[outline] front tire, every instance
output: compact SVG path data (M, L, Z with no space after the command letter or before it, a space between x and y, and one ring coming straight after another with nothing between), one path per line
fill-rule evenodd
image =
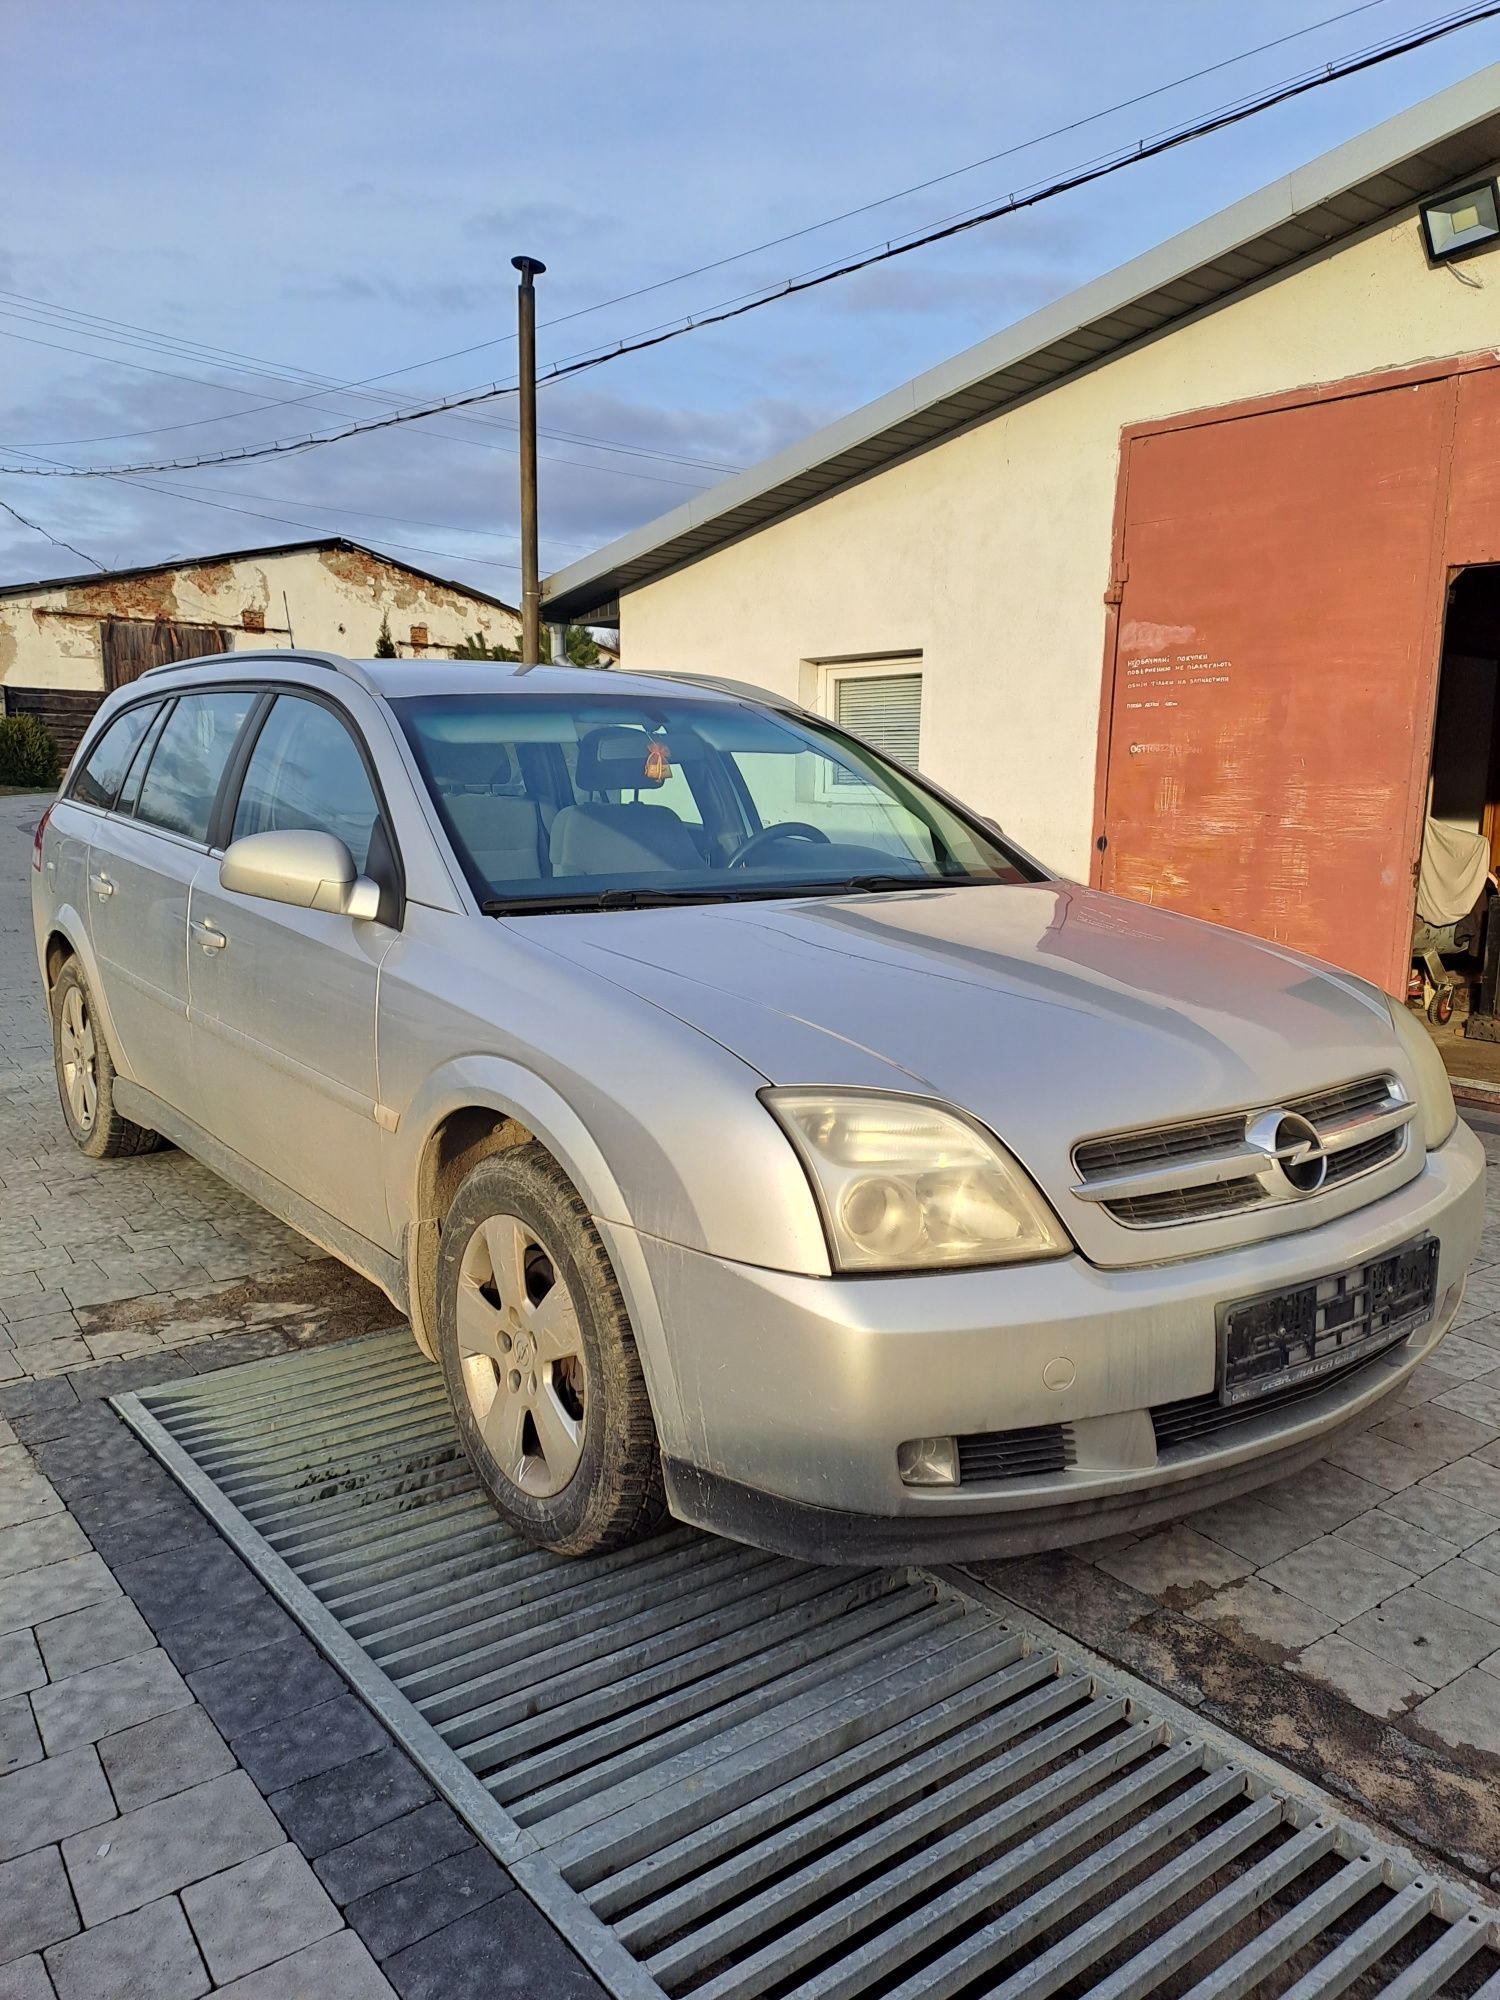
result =
M91 993L78 961L70 956L60 968L50 994L54 1047L54 1064L62 1110L70 1135L81 1152L92 1159L137 1156L155 1150L162 1144L158 1134L120 1115L114 1104L115 1065L94 1010Z
M531 1541L562 1554L581 1555L609 1550L654 1532L665 1515L659 1448L634 1338L608 1255L576 1190L542 1148L534 1143L483 1160L464 1178L444 1219L438 1266L438 1345L450 1400L465 1451L501 1512Z

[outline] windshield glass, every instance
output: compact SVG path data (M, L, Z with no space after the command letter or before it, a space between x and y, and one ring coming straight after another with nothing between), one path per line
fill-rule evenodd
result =
M934 796L911 774L829 725L728 700L505 694L426 695L392 702L444 824L480 902L493 912L827 893L859 888L1023 881L1029 875L996 837Z

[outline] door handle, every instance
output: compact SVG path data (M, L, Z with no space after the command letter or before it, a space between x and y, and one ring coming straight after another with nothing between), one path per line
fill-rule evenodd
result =
M228 943L228 938L212 920L206 919L201 921L195 921L191 926L205 952L215 953L224 950Z
M115 886L108 874L102 872L90 876L90 883L95 893L101 901L105 900L114 893Z

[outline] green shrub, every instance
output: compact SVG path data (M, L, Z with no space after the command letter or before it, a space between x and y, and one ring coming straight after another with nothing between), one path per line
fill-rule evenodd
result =
M22 713L0 716L0 784L35 789L55 789L60 777L61 765L57 748L51 736L34 716Z

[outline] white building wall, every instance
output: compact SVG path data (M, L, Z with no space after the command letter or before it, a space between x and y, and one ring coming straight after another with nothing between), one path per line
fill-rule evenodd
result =
M103 618L168 619L230 628L235 650L289 646L371 657L384 618L401 655L445 657L477 629L488 642L517 646L521 624L517 614L474 598L462 590L425 580L359 550L302 550L253 560L234 559L131 578L99 580L0 598L0 682L29 687L95 691L103 686L100 629ZM426 628L426 644L413 644L412 627Z
M1415 217L1404 218L973 430L623 599L622 662L629 670L690 669L733 675L809 701L824 678L817 662L910 650L923 656L922 768L1000 822L1023 844L1060 871L1086 878L1092 830L1095 758L1120 431L1133 423L1442 357L1500 347L1500 255L1454 270L1428 268Z

